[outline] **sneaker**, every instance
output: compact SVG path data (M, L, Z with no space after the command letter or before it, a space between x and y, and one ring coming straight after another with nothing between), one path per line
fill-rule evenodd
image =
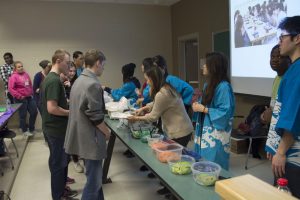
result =
M62 196L67 197L74 197L78 195L78 192L76 190L72 190L70 187L66 186L65 188L64 195Z
M29 131L31 134L36 135L38 133L35 129L34 131Z
M164 187L163 188L158 190L157 193L157 194L162 195L170 194L171 193L168 188Z
M75 164L74 162L74 170L78 173L83 173L84 169L83 166L81 166L80 162L76 162Z
M31 137L34 135L28 131L25 132L23 132L24 136Z
M68 177L67 176L67 180L66 184L71 184L75 183L75 179Z

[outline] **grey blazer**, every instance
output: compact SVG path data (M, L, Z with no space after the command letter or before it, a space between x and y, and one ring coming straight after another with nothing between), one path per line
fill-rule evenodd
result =
M100 84L99 80L95 74L87 69L85 69L82 73L77 79L72 87L70 95L70 110L68 123L64 146L66 153L78 155L82 158L92 160L100 160L106 157L106 142L104 134L95 126L103 122L104 118L105 105L103 97L103 91Z

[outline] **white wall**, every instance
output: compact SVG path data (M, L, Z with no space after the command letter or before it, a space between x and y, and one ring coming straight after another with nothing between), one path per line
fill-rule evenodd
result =
M62 48L67 50L71 53L76 50L80 50L84 52L91 48L101 49L108 58L105 67L105 71L101 79L102 84L107 86L116 87L122 85L121 66L132 61L138 65L136 70L137 76L142 82L143 78L139 67L144 57L153 56L157 54L165 55L170 67L172 59L171 50L172 46L171 31L171 12L170 7L162 6L153 6L117 4L50 2L34 2L0 1L0 64L4 63L1 58L4 53L8 51L13 53L14 59L23 61L25 69L29 72L32 78L36 72L40 70L38 64L41 59L50 59L55 50Z
M0 1L0 54L9 51L13 53L15 60L22 60L27 71L33 76L35 72L39 71L38 62L44 58L51 59L53 52L57 49L62 48L67 50L71 53L75 50L85 51L91 48L97 48L104 52L107 58L104 75L101 79L102 83L108 86L118 87L122 82L120 69L122 65L130 62L134 62L139 66L143 58L149 56L160 54L164 55L171 65L171 15L169 7L161 6L128 5L122 4L74 3L50 2L19 2L13 1L7 2ZM136 71L141 79L140 67Z

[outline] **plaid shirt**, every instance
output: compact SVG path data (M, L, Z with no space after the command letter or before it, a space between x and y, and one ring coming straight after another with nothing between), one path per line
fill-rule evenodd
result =
M0 66L0 77L4 82L5 86L5 90L7 94L8 88L8 82L9 78L13 72L13 65L4 64L3 66Z

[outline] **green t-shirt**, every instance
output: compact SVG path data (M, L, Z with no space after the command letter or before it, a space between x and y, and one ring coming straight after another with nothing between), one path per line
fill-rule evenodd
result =
M273 110L273 106L274 107L277 96L278 91L281 81L282 77L280 76L276 76L273 83L271 98L271 101L270 105L272 108Z
M57 102L58 106L64 109L68 109L66 96L64 87L60 80L60 79L59 75L53 72L50 72L46 77L42 84L42 91L41 95L42 99L42 124L43 132L47 135L54 137L64 138L66 133L67 125L68 121L68 117L64 116L60 116L49 114L47 108L47 101L52 100L58 101Z

